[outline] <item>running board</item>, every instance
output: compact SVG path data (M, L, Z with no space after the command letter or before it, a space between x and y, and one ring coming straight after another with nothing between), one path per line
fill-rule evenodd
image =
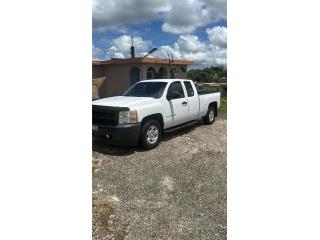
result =
M166 129L164 129L164 133L169 133L174 132L178 130L182 129L186 127L191 126L197 123L200 120L196 120L192 121L182 124Z

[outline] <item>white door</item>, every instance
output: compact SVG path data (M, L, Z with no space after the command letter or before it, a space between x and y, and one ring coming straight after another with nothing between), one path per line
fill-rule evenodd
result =
M192 85L190 81L184 81L184 85L187 93L188 103L188 111L189 109L188 117L188 121L196 120L198 118L199 106L199 99L197 94L196 91Z
M180 81L176 81L172 83L171 83L168 89L166 98L167 96L165 111L165 122L166 128L169 128L183 123L188 121L188 100L185 93L181 83Z

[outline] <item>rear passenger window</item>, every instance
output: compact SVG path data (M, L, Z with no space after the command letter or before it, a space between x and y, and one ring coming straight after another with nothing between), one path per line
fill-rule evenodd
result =
M194 96L194 90L190 82L188 81L184 81L184 83L187 93L188 97L190 97Z
M172 92L178 92L180 96L174 99L183 98L185 97L182 85L179 81L175 81L177 82L174 82L170 85L168 89L167 96L170 95L171 95Z

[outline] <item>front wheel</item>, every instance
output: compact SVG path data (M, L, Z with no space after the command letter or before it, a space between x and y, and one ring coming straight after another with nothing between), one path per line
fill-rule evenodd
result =
M208 111L206 115L203 119L203 120L205 124L213 124L213 123L215 120L215 111L214 107L210 107L209 106Z
M161 136L161 127L158 121L154 120L148 120L143 126L141 132L141 138L140 140L143 147L148 149L152 149L158 146L160 142Z

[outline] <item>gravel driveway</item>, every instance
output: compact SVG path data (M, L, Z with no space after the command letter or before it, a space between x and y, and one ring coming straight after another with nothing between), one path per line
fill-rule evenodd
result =
M165 135L163 140L157 148L149 151L144 151L138 148L130 148L112 147L100 142L93 142L93 239L113 239L117 240L126 239L134 240L169 239L175 240L182 239L227 239L227 119L219 117L213 125L199 125L174 133Z

